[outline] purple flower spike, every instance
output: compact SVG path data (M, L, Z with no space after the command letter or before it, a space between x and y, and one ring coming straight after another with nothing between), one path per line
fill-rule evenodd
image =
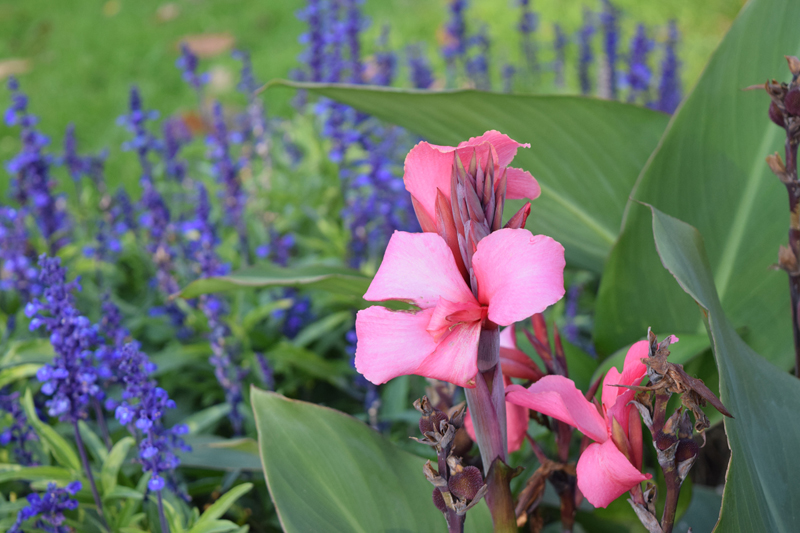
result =
M658 100L654 108L667 113L674 113L681 101L680 63L677 58L676 49L679 37L676 21L671 21L669 27L669 36L665 48L664 56L661 67L661 78L658 93Z
M1 431L0 432L0 446L7 446L13 443L13 451L18 463L24 466L31 466L35 464L31 450L26 449L26 444L31 441L36 441L38 438L33 429L28 423L27 418L19 402L19 392L9 393L4 389L0 389L0 413L4 412L9 414L12 420L12 424Z
M74 529L64 524L65 519L64 512L74 510L78 507L78 501L70 498L83 488L79 481L75 481L60 489L53 483L48 484L47 491L43 494L33 493L27 496L28 504L19 511L16 522L10 528L8 533L23 533L22 525L29 520L36 519L31 525L34 529L55 533L69 533Z

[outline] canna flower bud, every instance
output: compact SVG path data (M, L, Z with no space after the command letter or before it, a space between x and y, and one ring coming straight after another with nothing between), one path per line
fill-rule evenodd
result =
M768 112L770 120L777 125L781 127L785 127L785 123L784 118L782 113L775 102L771 102L769 108Z
M467 466L462 470L451 475L448 484L451 493L462 500L470 501L474 499L484 484L483 477L480 470L473 466Z
M795 87L789 91L786 95L784 99L784 106L788 114L792 116L800 116L800 88Z

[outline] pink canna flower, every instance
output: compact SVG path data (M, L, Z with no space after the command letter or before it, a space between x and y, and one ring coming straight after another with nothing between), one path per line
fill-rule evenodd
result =
M519 143L502 133L493 130L463 142L456 147L437 146L422 141L410 151L405 161L404 182L411 196L420 225L425 232L437 232L437 199L439 190L449 203L451 196L451 174L456 154L464 168L469 168L473 154L477 156L477 168L482 169L486 168L488 162L492 161L496 180L506 179L506 197L510 199L536 199L540 193L540 188L538 183L529 172L520 169L508 167L515 156L518 148L529 148L530 144Z
M578 487L590 503L597 507L605 507L619 496L652 476L642 473L642 431L638 412L629 404L636 391L613 385L639 385L648 370L640 360L648 356L649 346L647 341L640 341L632 346L626 356L622 373L613 368L605 375L602 392L602 416L593 403L588 401L571 380L559 375L547 375L526 389L518 384L507 387L506 397L507 401L539 412L575 427L594 441L581 455L577 465L577 481Z
M509 325L542 311L563 297L564 248L553 239L521 229L502 229L491 233L478 242L471 260L471 275L474 279L474 294L456 263L453 252L441 236L433 233L414 234L395 231L388 245L383 261L364 298L370 301L403 300L420 308L415 312L392 311L378 305L359 311L356 321L357 345L355 363L357 370L373 383L379 384L401 375L414 374L450 382L465 387L475 387L478 343L482 327L488 324Z

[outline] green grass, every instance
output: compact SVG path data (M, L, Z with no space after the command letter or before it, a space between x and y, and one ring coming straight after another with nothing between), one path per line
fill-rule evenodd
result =
M294 14L305 3L299 0L175 0L179 15L171 21L158 21L157 12L166 2L146 0L0 0L0 60L19 58L30 60L31 71L20 76L23 90L31 97L31 110L41 118L41 128L59 145L67 124L74 121L81 149L112 148L108 178L130 183L136 167L131 154L120 155L117 149L127 134L114 122L125 111L128 87L134 82L140 86L147 106L168 114L197 103L174 66L180 40L187 35L228 32L236 38L236 46L250 50L257 75L261 81L287 76L302 48L296 39L305 27ZM683 35L680 53L684 66L684 85L692 86L707 59L737 13L741 0L667 0L656 2L637 0L616 0L623 13L624 42L638 21L662 27L669 18L677 18ZM373 22L364 39L365 53L370 54L383 24L391 24L390 46L401 50L407 43L425 41L430 56L436 56L439 68L437 34L447 17L446 0L366 0L365 11ZM519 57L516 0L473 0L468 15L472 30L485 22L494 38L492 49L495 77L501 64ZM581 23L582 3L559 0L538 0L533 3L540 15L541 36L545 47L552 37L552 23L556 21L574 32ZM215 72L212 95L231 103L240 102L234 92L237 64L225 54L203 62ZM6 161L18 149L17 132L0 125L0 160ZM288 91L274 91L267 96L270 111L284 115L291 113ZM0 89L0 106L7 107L9 93ZM576 74L574 66L568 69L568 80L574 86ZM590 7L598 7L600 2L588 1Z

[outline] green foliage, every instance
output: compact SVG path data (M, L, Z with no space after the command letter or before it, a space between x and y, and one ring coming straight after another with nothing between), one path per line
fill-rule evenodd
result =
M432 488L422 474L423 459L400 450L364 424L345 414L325 407L289 399L276 394L253 389L251 394L259 435L260 452L268 485L284 529L288 533L310 531L347 531L362 532L400 530L421 531L435 531L445 528L444 516L430 503ZM491 527L488 509L483 503L467 513L466 531L488 531Z
M651 207L653 231L658 252L662 262L684 290L700 307L713 344L715 358L720 372L721 400L735 418L725 420L725 428L731 450L731 460L728 471L719 523L716 528L720 531L791 531L800 518L800 511L796 504L800 497L800 486L794 483L782 483L777 480L796 478L798 471L793 450L800 437L800 422L797 415L797 407L800 403L800 381L775 367L754 351L739 337L726 317L716 290L710 262L705 251L704 240L695 228Z
M743 92L742 88L764 80L788 75L784 55L800 51L800 39L792 22L800 16L800 3L781 0L755 0L745 8L716 52L693 92L681 106L637 183L631 197L696 226L706 240L709 260L722 305L733 326L746 328L744 338L752 348L783 369L790 368L793 358L789 295L785 274L770 269L776 261L779 244L785 241L788 223L785 189L770 172L763 158L783 146L785 132L767 119L768 97L762 92ZM647 328L676 334L697 332L703 327L691 298L682 293L660 267L653 245L648 212L629 206L623 232L610 256L601 283L597 308L595 337L599 352L608 353L641 337Z
M575 97L506 95L469 91L435 92L281 82L270 85L301 88L341 102L417 133L432 143L451 146L489 130L499 130L519 142L531 142L532 149L520 149L512 165L531 171L541 185L542 196L535 201L527 227L535 232L550 235L565 246L568 264L600 272L619 231L623 210L638 173L655 147L667 124L668 117L660 113L616 102ZM510 201L505 211L509 217L522 205L522 201Z

